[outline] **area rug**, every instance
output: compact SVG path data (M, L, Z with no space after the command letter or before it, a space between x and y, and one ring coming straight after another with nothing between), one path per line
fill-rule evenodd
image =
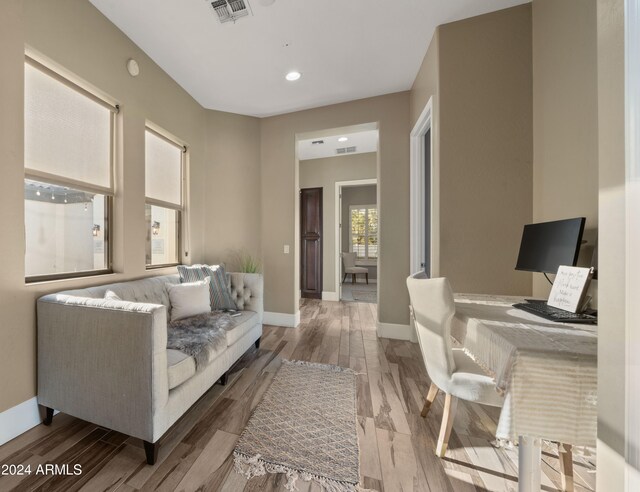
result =
M295 484L298 479L317 482L326 492L351 492L359 490L359 454L356 421L356 375L354 371L336 366L298 361L284 360L271 385L255 410L239 439L234 451L235 470L248 479L268 473L285 473L287 477L286 489L290 491L298 490Z
M354 300L356 301L373 303L377 303L377 291L370 291L352 290L352 295Z

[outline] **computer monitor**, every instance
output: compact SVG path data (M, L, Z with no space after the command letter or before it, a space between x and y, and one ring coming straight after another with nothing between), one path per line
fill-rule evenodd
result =
M549 222L525 225L516 266L516 270L549 273L556 273L560 265L575 266L577 262L585 223L585 217L576 218Z

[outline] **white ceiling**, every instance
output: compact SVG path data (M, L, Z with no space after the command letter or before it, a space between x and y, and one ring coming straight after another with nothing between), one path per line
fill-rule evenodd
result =
M253 15L221 25L207 0L90 0L94 5L141 48L204 107L254 116L267 116L405 90L411 87L437 25L524 3L523 0L303 0L276 0L271 6L263 6L259 0L249 0ZM304 74L298 82L287 82L283 76L293 69Z
M350 155L358 153L376 152L378 149L378 130L369 130L353 133L347 133L323 137L318 137L300 140L298 142L298 159L303 160ZM337 154L337 148L356 146L356 151L348 154ZM344 142L337 141L341 137L346 137L348 140ZM322 141L322 144L313 144L314 141Z

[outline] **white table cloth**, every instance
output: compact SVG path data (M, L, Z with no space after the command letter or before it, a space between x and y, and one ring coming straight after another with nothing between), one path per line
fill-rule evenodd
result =
M597 327L593 325L563 324L547 321L510 306L515 302L521 302L523 298L457 294L456 299L456 313L452 327L452 334L473 358L495 378L498 388L505 393L505 403L500 416L496 437L514 442L521 436L530 436L577 446L594 446L596 441L597 413Z

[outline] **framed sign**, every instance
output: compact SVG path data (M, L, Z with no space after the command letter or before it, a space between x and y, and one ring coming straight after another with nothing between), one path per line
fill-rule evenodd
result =
M554 307L575 313L580 310L589 284L593 274L593 268L587 268L564 266L560 266L556 275L550 295L547 304Z

